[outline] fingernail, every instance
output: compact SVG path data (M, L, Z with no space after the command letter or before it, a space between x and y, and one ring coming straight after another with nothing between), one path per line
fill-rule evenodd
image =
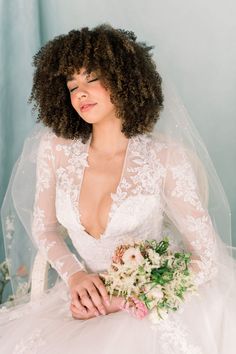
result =
M106 315L106 314L105 310L101 310L102 315Z
M95 314L97 317L101 315L96 311Z

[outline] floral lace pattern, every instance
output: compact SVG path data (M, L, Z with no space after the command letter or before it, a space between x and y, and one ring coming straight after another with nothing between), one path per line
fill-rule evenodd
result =
M189 334L186 328L182 325L180 321L176 319L175 320L171 319L167 319L161 322L159 328L161 331L161 336L160 341L162 349L164 353L187 354L205 354L199 347L194 345L190 344L191 342L189 338Z
M175 146L175 150L172 154L169 162L168 171L166 179L167 197L167 207L169 204L169 209L171 217L174 221L186 240L189 248L193 255L193 264L198 267L198 271L195 280L195 284L199 285L215 276L217 272L216 264L216 241L215 232L208 212L205 210L201 201L197 180L190 162L183 150Z
M90 140L84 144L79 140L70 140L56 137L53 133L46 133L41 142L38 157L37 180L37 191L35 201L33 227L33 232L36 242L47 258L63 279L67 282L70 275L84 268L83 260L88 270L96 272L105 270L109 266L112 253L116 245L126 237L141 238L162 238L163 219L165 212L179 230L186 246L193 253L193 263L197 266L196 277L197 284L201 284L210 279L216 273L215 262L215 233L209 215L202 205L196 178L187 155L179 146L161 141L150 134L130 138L123 169L122 177L115 193L111 193L112 202L108 217L108 223L105 231L99 239L95 239L86 232L80 221L79 208L79 196L85 168L89 167L88 160L88 152ZM59 231L60 224L65 227L82 261L77 258L67 247Z
M42 332L42 330L38 329L36 329L31 335L21 339L22 340L18 343L16 345L14 349L13 354L37 354L39 348L45 345L45 342L41 334Z

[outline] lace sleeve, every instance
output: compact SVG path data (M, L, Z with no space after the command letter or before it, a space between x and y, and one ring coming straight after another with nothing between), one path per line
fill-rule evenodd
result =
M217 271L216 262L216 255L217 251L216 240L216 233L213 227L211 219L207 210L203 206L201 200L200 191L196 176L190 158L182 148L175 146L169 153L169 157L166 170L166 175L164 187L164 194L166 213L178 229L189 252L193 253L191 266L196 275L195 280L196 286L204 283L214 277Z
M48 136L41 139L37 159L37 178L32 227L33 238L40 251L44 254L48 261L66 283L68 286L68 278L73 274L85 268L83 265L69 249L64 241L60 232L60 225L56 218L55 199L56 186L55 169L55 154L53 154L51 141Z

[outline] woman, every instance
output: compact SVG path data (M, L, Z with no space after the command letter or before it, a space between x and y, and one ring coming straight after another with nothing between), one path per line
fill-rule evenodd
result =
M114 29L106 24L91 30L84 28L56 38L45 45L34 58L35 71L31 99L38 110L38 118L47 128L33 139L38 141L36 183L32 224L33 241L63 279L37 302L2 311L0 344L2 353L45 353L130 353L234 353L232 324L235 317L235 304L232 299L236 291L232 285L233 263L214 228L209 214L204 204L204 199L192 156L180 141L175 140L171 134L152 133L163 106L163 97L160 77L150 53L151 48L142 43L137 43L133 33ZM191 298L182 305L181 309L153 327L147 317L139 321L135 316L139 309L132 305L126 314L124 310L124 298L114 296L111 301L99 274L108 270L115 247L128 239L161 239L164 232L164 222L167 215L172 224L172 241L183 243L192 254L191 267L194 273L199 296ZM61 236L61 225L66 229L75 249L73 254ZM12 342L7 341L7 333L12 333Z

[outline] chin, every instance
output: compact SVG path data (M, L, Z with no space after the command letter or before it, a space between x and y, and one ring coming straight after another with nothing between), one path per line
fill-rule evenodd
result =
M100 122L100 120L95 118L89 118L91 119L86 118L86 119L82 117L82 118L86 123L91 124L95 124Z

